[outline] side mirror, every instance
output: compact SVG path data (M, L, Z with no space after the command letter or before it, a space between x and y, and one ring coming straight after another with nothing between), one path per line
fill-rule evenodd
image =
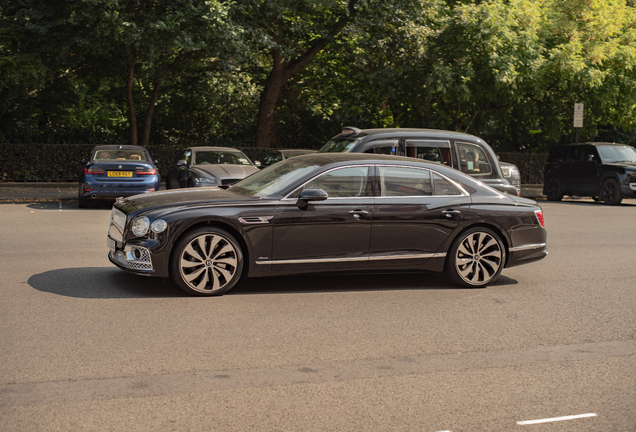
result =
M183 166L187 165L186 161L184 160L179 160L177 163L178 166Z
M157 159L155 159L154 162L155 165L158 165L159 163Z
M261 168L261 162L259 161L254 161L254 165L259 168Z
M323 201L327 199L328 195L326 191L322 189L306 189L301 192L297 204L298 208L303 209L303 210L307 208L310 201Z

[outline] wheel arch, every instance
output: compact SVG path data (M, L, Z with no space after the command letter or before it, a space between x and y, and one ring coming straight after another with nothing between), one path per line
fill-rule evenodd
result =
M457 234L448 245L448 250L450 250L452 245L462 234L471 229L480 227L489 229L494 232L499 236L503 243L506 255L504 264L503 268L506 266L510 255L509 251L510 247L510 240L508 236L503 229L497 225L490 222L482 221L476 221L466 226L459 232ZM445 261L445 266L449 258L449 255L447 253Z
M186 226L181 228L180 232L173 237L170 253L169 262L172 262L175 252L175 246L179 241L182 238L191 232L200 228L214 227L222 229L231 234L239 243L243 257L243 265L242 278L248 273L251 253L250 249L241 232L230 224L213 219L209 219L207 220L197 220ZM173 277L171 273L169 277ZM172 266L168 265L169 269Z

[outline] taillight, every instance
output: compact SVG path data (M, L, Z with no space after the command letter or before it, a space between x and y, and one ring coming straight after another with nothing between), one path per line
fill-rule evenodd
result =
M91 168L84 167L84 171L83 169L84 174L93 174L91 175L100 174L104 174L104 170L96 167L89 167Z
M544 219L542 210L535 210L535 214L537 218L538 221L543 228L545 228L544 221Z
M136 174L141 175L155 175L157 171L156 172L156 168L151 169L153 170L140 171L136 171Z

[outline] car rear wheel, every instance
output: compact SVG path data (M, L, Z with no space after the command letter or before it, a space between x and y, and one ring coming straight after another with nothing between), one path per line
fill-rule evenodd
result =
M243 267L243 256L240 245L232 235L223 229L214 227L204 227L192 231L183 236L177 243L173 251L170 266L172 278L182 290L190 294L211 296L224 294L237 283L241 275Z
M548 182L546 190L548 200L553 201L561 201L564 195L559 181L556 177L552 177Z
M505 263L506 252L503 243L498 235L490 229L482 227L476 227L461 233L453 243L447 256L446 265L446 273L451 280L459 285L467 287L482 287L495 281L499 276Z
M601 192L601 198L605 204L612 205L619 205L622 201L622 196L620 191L619 186L616 180L610 178L604 181Z

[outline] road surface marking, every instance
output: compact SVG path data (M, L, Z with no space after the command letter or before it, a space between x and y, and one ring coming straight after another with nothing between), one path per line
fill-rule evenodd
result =
M577 419L594 417L598 415L594 413L587 413L585 414L575 415L559 417L542 419L516 422L519 425L528 425L544 423L560 421Z

